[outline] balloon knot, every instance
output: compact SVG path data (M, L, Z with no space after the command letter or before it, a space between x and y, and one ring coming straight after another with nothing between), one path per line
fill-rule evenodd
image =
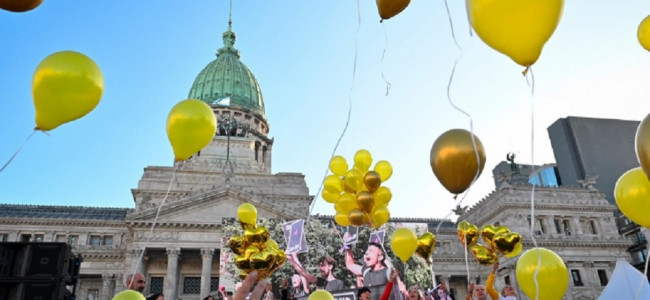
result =
M380 23L383 23L383 20L385 19L380 19Z
M528 71L529 71L530 67L531 66L526 66L526 67L525 69L522 73L524 77L526 76Z

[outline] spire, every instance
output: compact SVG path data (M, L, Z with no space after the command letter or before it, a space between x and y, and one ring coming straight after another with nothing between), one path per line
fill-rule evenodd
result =
M232 0L230 0L229 14L229 18L227 31L225 31L222 35L224 46L217 51L217 56L225 54L230 54L240 58L240 54L238 50L234 48L234 46L236 39L236 34L232 30Z

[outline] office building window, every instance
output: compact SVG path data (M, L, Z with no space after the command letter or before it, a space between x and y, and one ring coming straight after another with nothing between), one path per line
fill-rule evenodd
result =
M163 289L164 277L155 277L151 276L149 282L150 294L158 293L162 293L163 291Z
M199 294L200 292L201 277L184 277L183 282L183 294Z
M89 245L100 245L101 243L101 237L98 235L92 235L90 236Z
M606 275L606 270L600 269L598 271L597 269L599 279L600 281L601 286L606 286L608 282L607 273Z
M581 276L579 270L572 269L571 271L571 275L574 283L574 286L582 286L584 285L581 279Z

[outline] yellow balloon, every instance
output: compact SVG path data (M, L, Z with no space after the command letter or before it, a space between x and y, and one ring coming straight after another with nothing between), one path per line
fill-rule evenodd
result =
M382 182L384 182L390 178L393 172L393 170L392 166L389 162L385 160L381 160L376 163L374 169L375 172L379 173Z
M334 300L334 298L332 294L325 290L321 290L323 289L319 290L318 290L309 295L308 300Z
M356 151L354 158L354 167L364 173L369 170L370 167L372 163L372 157L371 153L367 150L363 149Z
M394 232L391 238L391 247L396 255L405 263L415 252L417 247L417 238L415 234L411 229L407 228L397 228Z
M336 203L339 197L340 197L340 193L332 193L328 191L325 189L323 189L322 194L321 192L322 197L326 202L331 203Z
M525 252L519 259L516 266L516 276L520 287L527 296L532 299L557 300L562 299L568 286L569 281L569 277L567 269L561 257L554 252L545 248L537 248L533 248ZM539 273L537 277L538 287L538 294L536 294L536 288L534 275L538 266L538 250L541 257L541 264L539 267Z
M146 299L140 292L133 290L125 290L113 296L112 300L146 300Z
M558 25L563 9L564 0L500 0L496 1L474 0L466 0L470 23L480 38L488 45L494 49L508 56L517 63L523 66L528 67L535 63L540 56L543 46L549 39Z
M383 224L387 223L390 217L390 213L387 207L375 207L372 211L370 216L373 224L375 228L380 228Z
M435 140L430 153L430 162L433 172L442 185L450 192L454 194L458 194L464 192L471 184L476 176L482 172L486 159L484 148L480 140L474 134L474 140L476 147L476 151L472 140L472 136L470 132L462 129L453 129L444 133ZM477 163L477 152L479 159L479 163Z
M187 99L176 104L171 110L168 116L167 123L167 130L168 138L174 151L176 161L184 160L190 157L208 145L215 135L217 122L215 115L209 105L202 101L194 99Z
M650 16L646 16L638 26L637 35L638 40L642 47L647 50L650 51Z
M331 175L327 176L324 182L324 188L329 192L334 194L338 193L340 194L343 189L342 182L340 177L336 175Z
M650 181L641 168L641 166L628 171L621 176L616 183L614 194L616 203L618 207L624 215L634 222L646 228L650 228Z
M357 203L357 199L355 194L345 193L339 197L335 206L337 213L347 214L353 209L358 209L359 207Z
M390 189L388 187L382 186L374 193L373 194L373 198L375 201L375 205L377 206L381 206L386 207L389 203L392 197L392 193Z
M245 224L250 225L256 225L257 217L257 211L254 205L253 205L249 203L244 203L239 206L237 210L237 214L239 221Z
M344 227L346 227L350 225L350 224L347 213L337 213L334 218L336 223L341 226Z
M98 104L103 93L104 83L101 71L96 63L86 55L73 51L60 51L46 57L37 67L33 76L32 87L33 101L35 108L36 129L46 131L51 130L62 124L75 120L84 116L94 109Z
M359 170L354 168L347 171L347 172L344 180L346 185L355 192L360 191L365 187L364 184L363 180L364 176L362 172Z
M382 20L389 19L403 11L409 4L411 0L376 0L377 5L379 14Z
M341 176L345 175L345 174L348 169L348 165L344 157L340 156L337 155L332 158L329 165L329 168L332 173L336 175Z
M635 138L635 142L636 154L641 167L645 173L648 178L650 178L650 114L648 114L642 121L637 129Z

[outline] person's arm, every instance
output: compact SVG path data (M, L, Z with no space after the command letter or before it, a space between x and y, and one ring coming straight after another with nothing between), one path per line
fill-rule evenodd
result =
M386 285L381 297L380 300L388 300L393 289L393 282L388 282Z
M352 253L351 249L347 249L346 251L345 249L345 261L346 267L350 272L356 276L362 276L362 266L355 263Z
M310 294L310 290L309 283L308 283L306 278L302 276L300 276L304 291L308 295Z
M233 299L236 300L245 300L249 292L257 280L257 271L253 271L248 275L246 277L239 288L236 292ZM260 280L255 287L249 299L252 300L261 300L266 287L269 281L267 280Z
M493 265L493 269L489 275L486 282L486 289L492 300L498 300L499 298L499 293L498 291L494 289L494 282L496 270L497 270L499 266L498 262Z
M381 300L387 300L391 297L391 291L393 295L395 300L401 300L402 298L399 289L393 289L394 285L398 284L399 279L397 270L394 268L392 268L388 279L389 280L380 299Z
M301 276L305 278L309 283L314 283L314 285L317 281L317 277L314 276L307 272L303 266L301 264L298 259L297 254L290 254L289 256L288 254L289 261L292 266L297 273Z
M468 286L468 292L465 298L467 300L472 300L472 295L474 287L474 283L470 283Z

